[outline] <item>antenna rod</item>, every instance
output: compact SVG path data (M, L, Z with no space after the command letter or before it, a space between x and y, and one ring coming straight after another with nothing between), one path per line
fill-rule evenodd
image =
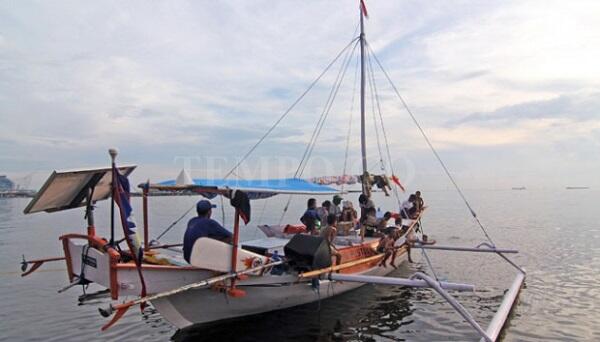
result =
M368 191L369 184L368 183L368 179L366 179L367 173L366 139L365 116L365 42L364 23L363 3L361 2L359 7L360 15L360 41L361 63L361 92L360 96L361 106L361 148L363 179L362 184L362 193L369 197L371 191Z

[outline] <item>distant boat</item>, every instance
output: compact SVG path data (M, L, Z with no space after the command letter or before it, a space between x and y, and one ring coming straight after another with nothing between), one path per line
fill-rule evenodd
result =
M565 188L568 190L578 190L589 189L589 187L583 186L569 186Z
M512 190L526 190L526 187L522 186L520 187L512 187Z

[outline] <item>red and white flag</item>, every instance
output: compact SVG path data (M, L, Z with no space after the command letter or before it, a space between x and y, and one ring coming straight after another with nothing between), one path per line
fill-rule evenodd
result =
M364 0L360 0L360 7L362 12L364 16L364 17L368 19L368 14L365 3L364 4Z

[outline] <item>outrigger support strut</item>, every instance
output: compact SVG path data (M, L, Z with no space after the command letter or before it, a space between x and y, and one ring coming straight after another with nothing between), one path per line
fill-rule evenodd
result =
M386 277L378 276L358 275L346 274L332 273L328 276L330 280L350 282L369 283L375 284L404 286L422 288L427 288L432 286L424 279L414 279L415 277L408 278ZM463 291L474 291L474 286L469 284L443 282L439 282L438 285L443 289Z
M332 273L328 276L330 280L388 285L406 286L410 287L431 288L441 295L481 336L481 341L492 342L496 340L507 318L514 303L525 278L525 273L519 272L488 327L486 332L468 311L453 297L445 290L474 291L474 286L469 284L451 283L438 281L427 275L421 272L416 272L410 279L400 278L344 274Z
M519 251L512 249L500 249L493 245L487 242L483 242L475 247L433 246L424 245L416 242L413 247L425 249L434 249L447 251L470 252L482 252L495 253L519 271L505 295L499 307L485 332L464 307L444 290L441 281L439 283L424 273L419 272L414 274L411 278L421 279L425 281L437 292L478 332L481 337L481 342L491 342L496 341L516 301L525 280L526 271L503 254L506 253L519 253Z
M510 249L499 249L485 242L473 248L471 247L464 247L446 246L430 245L426 245L419 243L415 243L414 247L416 248L438 250L453 251L476 252L502 253L513 254L518 253L518 250ZM487 248L482 248L483 245Z
M48 262L54 261L65 260L65 257L58 257L42 259L30 260L26 260L24 255L22 256L21 269L22 273L21 276L24 277L32 273L45 263ZM30 269L28 270L29 265L32 265Z

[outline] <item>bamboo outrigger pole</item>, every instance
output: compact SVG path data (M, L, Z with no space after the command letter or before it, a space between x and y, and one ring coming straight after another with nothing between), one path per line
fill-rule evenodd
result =
M312 278L318 276L322 274L329 273L337 271L366 263L378 261L383 258L385 254L381 253L364 259L361 259L337 265L315 270L313 271L306 272L299 274L298 278Z

